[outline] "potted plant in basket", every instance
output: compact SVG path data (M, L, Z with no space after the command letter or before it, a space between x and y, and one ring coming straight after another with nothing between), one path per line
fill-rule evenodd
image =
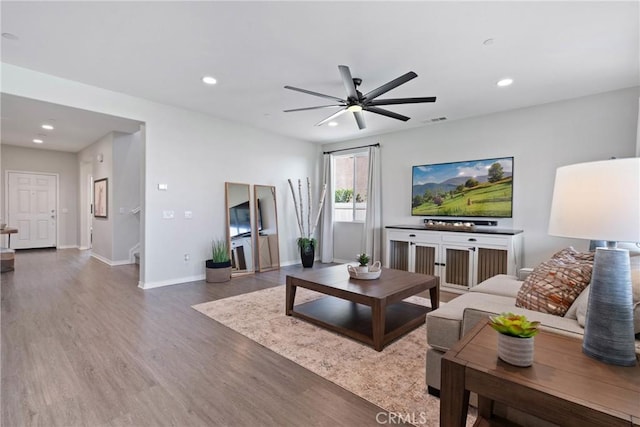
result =
M533 362L534 346L534 337L539 331L540 322L535 321L531 323L525 316L507 312L496 316L490 317L490 324L492 328L499 332L498 339L498 357L502 360L513 365L524 367L531 366Z
M317 240L313 236L317 227L322 210L326 193L326 184L323 185L322 190L317 209L318 209L312 228L311 218L312 206L311 186L309 178L307 176L307 192L306 229L305 228L305 212L302 202L302 182L298 178L298 197L297 199L291 179L288 180L292 195L295 208L297 221L301 236L297 240L297 244L300 251L302 265L306 268L313 266L315 255L315 248L317 245Z
M357 271L360 272L368 272L369 267L368 266L369 260L370 262L370 258L366 253L362 253L357 255L357 261L359 262L359 266L357 267Z
M213 283L225 282L231 280L231 264L228 246L226 240L218 239L214 239L212 243L212 259L206 261L206 281Z

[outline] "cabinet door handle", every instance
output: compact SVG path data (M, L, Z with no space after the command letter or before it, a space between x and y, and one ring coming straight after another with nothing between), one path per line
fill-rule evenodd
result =
M414 234L410 234L409 237L416 237L416 235Z
M469 250L475 252L476 250L476 248L474 247L470 247Z
M478 240L475 238L469 238L468 241L472 242L476 242Z

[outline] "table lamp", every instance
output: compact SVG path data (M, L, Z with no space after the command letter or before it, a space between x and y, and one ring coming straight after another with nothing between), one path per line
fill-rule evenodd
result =
M582 348L586 355L606 363L621 366L636 366L634 338L633 307L629 251L617 248L617 242L640 242L640 158L626 158L569 165L557 169L549 225L549 235L607 241L606 248L597 248L594 260Z

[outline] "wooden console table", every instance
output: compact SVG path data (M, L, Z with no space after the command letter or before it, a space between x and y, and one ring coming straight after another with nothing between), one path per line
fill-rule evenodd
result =
M478 420L476 424L490 422L494 401L498 401L508 406L563 426L640 426L640 366L622 367L605 364L582 354L582 340L542 331L535 337L534 364L527 368L518 368L497 359L497 333L487 323L481 323L446 353L442 361L442 377L440 426L465 426L470 391L478 394Z

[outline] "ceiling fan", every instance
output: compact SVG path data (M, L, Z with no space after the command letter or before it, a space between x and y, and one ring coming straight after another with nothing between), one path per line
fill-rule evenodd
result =
M401 98L391 99L376 99L381 95L417 77L416 73L411 71L363 95L357 88L362 83L362 79L352 77L349 67L344 65L339 65L338 68L347 93L346 99L336 97L290 86L284 86L284 88L316 96L333 100L337 104L285 110L283 112L290 112L339 107L343 107L337 112L317 123L316 126L320 126L347 112L352 112L359 128L361 130L366 128L363 112L363 110L399 120L406 121L411 118L382 108L378 106L400 104L434 102L436 101L436 97Z

